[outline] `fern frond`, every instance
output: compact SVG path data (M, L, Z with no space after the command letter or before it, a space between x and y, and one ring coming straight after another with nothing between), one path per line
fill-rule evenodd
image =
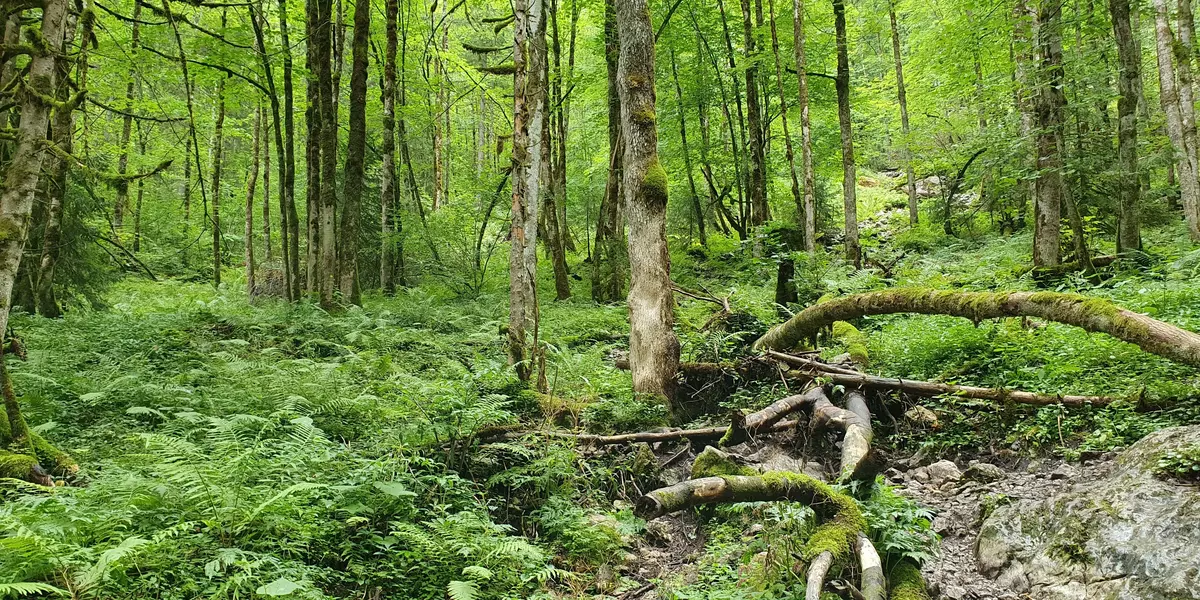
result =
M46 583L26 582L18 582L16 583L0 583L0 598L9 597L17 597L28 596L38 594L52 594L65 596L70 595L67 591Z
M451 600L476 600L480 594L479 586L474 581L460 581L456 580L450 582L447 586L447 592Z

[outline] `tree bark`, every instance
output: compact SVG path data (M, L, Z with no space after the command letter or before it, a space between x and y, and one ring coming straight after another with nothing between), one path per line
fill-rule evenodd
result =
M760 476L730 475L687 480L675 485L650 492L638 500L635 509L635 514L647 520L703 504L782 501L800 502L812 508L820 521L836 520L848 509L846 501L830 488L807 476L784 472L773 472ZM857 538L858 531L852 531L847 540L847 546Z
M905 162L906 184L910 225L915 226L919 223L918 202L916 187L915 172L910 144L910 125L907 104L907 96L903 76L903 67L899 29L895 8L895 0L889 0L889 13L898 102L901 120L901 128L903 139L903 158Z
M384 28L386 36L381 98L383 109L383 119L382 162L380 192L381 220L381 261L380 282L384 295L391 296L395 294L396 242L393 223L398 217L396 208L399 204L396 182L395 143L396 132L395 121L397 36L398 16L398 0L385 0L385 17Z
M126 98L121 137L121 148L118 160L118 174L123 175L127 172L129 148L133 124L133 105L135 97L137 70L137 55L140 42L141 3L135 2L132 15L130 48L129 57L131 67L129 71L126 87ZM118 232L123 228L124 212L128 202L128 185L119 185L113 211L113 227Z
M755 347L761 349L788 350L804 339L810 339L823 327L837 321L847 321L864 316L903 313L940 314L963 317L977 321L1008 317L1032 316L1082 328L1088 331L1104 333L1138 346L1143 350L1183 364L1200 366L1200 335L1128 310L1103 300L1074 295L1045 292L960 292L911 288L896 288L888 290L854 295L808 307L755 342Z
M741 5L743 20L743 51L747 61L745 68L746 102L747 126L749 130L749 147L748 182L751 226L761 226L771 219L766 197L765 162L764 141L758 81L758 70L756 40L750 6L750 0L741 0Z
M213 278L214 286L219 287L221 280L222 252L221 244L222 238L220 215L221 186L223 159L223 130L226 111L225 102L225 90L227 77L221 77L218 82L217 93L217 109L211 153L211 181L212 193L211 212L213 265L214 271Z
M543 138L546 90L544 78L546 70L545 14L542 0L517 0L514 5L514 119L512 160L513 164L513 195L510 236L510 308L508 338L509 361L515 368L519 378L524 381L530 380L537 341L538 309L536 295L537 237Z
M801 116L801 169L804 199L803 209L804 250L811 252L815 251L816 239L816 223L815 180L812 151L811 126L810 121L804 20L804 0L793 0L793 20L795 45L794 50L798 83L798 99Z
M749 229L751 217L747 200L751 193L748 187L748 174L744 175L744 171L748 168L745 157L748 150L746 131L746 118L742 102L742 93L737 74L739 70L723 0L716 0L719 13L725 46L728 69L732 83L732 93L736 110L732 117L729 113L728 100L723 96L723 102L733 154L738 204L738 221L743 229ZM721 71L716 65L714 56L714 68L718 78L722 78ZM734 117L736 117L736 132ZM749 237L743 236L743 240ZM723 92L723 82L721 86Z
M1184 141L1189 151L1184 158L1188 161L1191 171L1200 179L1200 140L1198 140L1195 106L1196 94L1194 75L1195 45L1195 31L1194 18L1191 6L1191 0L1178 0L1177 4L1178 36L1177 43L1172 46L1178 79L1178 90ZM1200 218L1200 192L1192 211Z
M1063 90L1063 63L1061 29L1062 9L1061 0L1038 0L1035 22L1037 88L1033 103L1036 133L1037 176L1035 180L1035 224L1033 258L1036 267L1052 267L1060 263L1060 232L1061 208L1066 200L1067 192L1063 174L1063 131L1065 120L1064 113L1066 102Z
M295 140L293 63L287 17L287 0L278 0L283 72L284 94L283 100L284 138L280 139L280 127L276 119L276 145L280 163L279 171L281 182L279 193L281 224L281 243L288 289L287 298L292 302L300 299L299 221L294 197L295 191Z
M837 74L835 82L837 98L842 155L845 252L846 260L859 269L862 265L861 249L859 239L857 216L856 185L856 168L854 156L851 114L850 83L847 31L844 0L833 0L835 23L837 58Z
M707 237L704 211L697 191L687 136L686 119L682 93L674 49L672 48L670 52L672 75L675 88L683 156L687 180L691 197L691 203L701 246L707 246Z
M1176 80L1177 75L1173 54L1175 38L1170 26L1169 9L1165 0L1154 0L1157 59L1159 74L1160 100L1166 119L1166 129L1175 151L1178 173L1178 179L1183 210L1189 233L1193 241L1200 241L1200 214L1196 211L1200 203L1200 184L1194 162L1189 156L1196 154L1188 144L1181 106L1181 98Z
M609 164L604 193L598 213L595 237L595 253L592 266L592 299L600 303L610 303L618 300L622 296L628 259L625 248L623 210L624 194L622 188L624 146L621 131L621 102L617 86L618 55L620 50L614 0L605 0L604 36L607 77Z
M630 356L634 392L658 397L671 408L674 398L680 347L674 331L674 306L665 225L668 193L667 175L658 158L655 107L655 58L654 37L647 0L616 0L616 10L621 48L618 67L618 90L620 95L622 132L625 144L623 185L629 229L628 238L631 279L631 287L628 297L631 327Z
M823 592L825 578L832 563L833 557L832 552L826 551L820 554L810 563L806 578L805 600L820 600Z
M322 26L321 4L330 0L306 0L306 68L307 72L306 93L307 108L305 113L306 123L306 266L305 289L310 298L320 294L320 230L322 162L321 158L322 144L322 93L319 78L320 62L329 62L329 47L328 18L324 22L325 33L321 34Z
M788 107L784 85L783 70L783 64L780 58L778 32L774 0L768 2L772 52L775 64L775 79L780 107L780 117L785 147L785 152L788 164L792 195L797 211L796 217L802 236L804 231L805 211L803 196L796 170L795 156L788 119Z
M370 0L357 0L355 6L352 46L352 69L350 85L349 130L344 180L344 203L342 209L338 256L340 264L339 288L344 298L351 304L361 305L361 294L358 278L358 240L360 208L365 179L367 76L367 55L370 30Z
M340 65L341 14L339 10L338 22L333 22L331 0L318 0L317 38L309 41L318 45L317 75L321 125L320 134L320 152L321 174L319 200L319 236L320 240L318 278L320 305L327 310L336 308L335 292L338 288L339 277L337 255L337 241L335 228L337 200L336 179L338 144L338 88L335 84L333 65L329 59L331 50L335 52L334 61Z
M254 200L258 178L260 145L262 145L262 123L265 117L263 110L260 105L255 112L250 170L247 179L244 226L244 255L246 274L247 296L254 296L256 268L254 250Z
M1118 57L1118 160L1119 174L1117 183L1118 203L1117 254L1124 254L1141 249L1139 208L1141 192L1137 152L1138 96L1141 56L1131 25L1130 0L1108 0Z
M272 261L274 256L272 245L270 200L271 200L271 184L270 174L271 168L270 133L271 127L266 121L266 116L264 112L263 121L265 129L263 143L263 167L262 171L263 185L263 203L262 214L263 224L262 228L264 248L264 261L268 263Z

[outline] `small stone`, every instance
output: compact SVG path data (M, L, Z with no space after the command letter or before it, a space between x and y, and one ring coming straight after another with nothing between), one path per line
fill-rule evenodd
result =
M929 475L930 483L939 487L944 483L948 481L959 481L962 477L962 473L954 463L948 460L942 460L931 465L927 468Z
M673 545L674 537L666 523L662 521L651 521L646 524L646 539L652 544L659 547L669 547Z
M928 468L924 467L920 467L912 471L912 478L918 482L925 483L930 481L930 474Z
M922 406L915 406L904 413L906 419L914 424L933 429L939 429L939 423L937 415L931 410Z
M990 482L997 481L1004 478L1005 474L1003 470L999 467L989 463L979 462L969 466L963 474L968 479L983 482Z
M967 590L958 585L948 585L941 593L941 597L950 600L965 600L967 597Z
M954 492L957 487L958 483L957 481L945 481L939 488L941 491L950 493Z
M760 523L756 523L751 525L747 530L743 532L743 537L753 537L759 534L764 530L764 526Z
M1073 477L1075 474L1075 469L1065 464L1059 466L1049 474L1049 480L1064 480Z
M900 471L894 468L889 468L884 474L886 478L890 481L894 483L899 483L905 480L904 474Z

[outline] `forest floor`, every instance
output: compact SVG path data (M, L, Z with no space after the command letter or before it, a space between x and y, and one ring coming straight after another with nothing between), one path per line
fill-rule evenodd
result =
M581 281L574 300L542 304L542 338L547 344L549 394L536 394L516 382L506 364L500 327L506 320L502 272L481 291L465 298L433 283L335 314L267 299L247 300L236 279L217 291L205 283L124 281L109 291L107 307L78 308L59 321L18 314L12 324L29 349L29 360L10 364L30 425L75 456L83 469L71 487L48 490L0 482L0 586L30 581L112 598L274 597L309 598L624 598L752 600L792 597L802 588L792 553L811 531L811 513L787 504L723 506L647 523L633 516L631 506L640 493L685 476L690 454L661 472L635 446L596 452L540 437L481 444L476 434L496 425L608 433L650 430L664 425L664 408L632 398L628 374L612 366L629 333L623 305L596 306ZM1097 475L1112 451L1166 426L1200 422L1198 373L1109 338L1054 324L1005 320L978 324L934 315L863 318L872 374L1052 393L1110 394L1142 399L1101 408L1028 407L959 398L903 399L905 409L919 404L935 412L938 426L882 426L876 442L894 461L889 483L863 505L885 555L924 560L932 583L949 598L1011 598L975 574L970 548L979 509L993 497L1034 495ZM856 271L825 257L797 261L802 306L821 298L906 284L961 289L1038 289L1026 270L1029 236L947 238L934 228L865 227L867 253L891 268ZM724 361L746 356L748 342L781 318L772 304L775 262L716 235L706 250L678 242L672 272L680 284L728 299L735 312L723 328L705 328L716 306L681 298L677 322L685 361ZM1052 289L1101 297L1200 332L1200 257L1172 225L1148 230L1146 264L1105 272L1101 284L1070 275L1048 285ZM789 393L779 381L746 382L710 400L712 412L684 425L726 424L731 409L757 409ZM965 470L972 459L993 462L1005 470L998 482L929 486L918 479L919 468L946 458ZM819 470L832 454L812 453L807 464L785 443L735 449L785 470ZM823 357L845 353L841 341L822 340ZM680 450L670 446L653 457L659 465ZM930 530L942 534L940 553L930 548Z

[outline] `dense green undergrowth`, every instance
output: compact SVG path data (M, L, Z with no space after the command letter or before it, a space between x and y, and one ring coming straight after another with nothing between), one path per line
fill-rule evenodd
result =
M60 321L18 315L13 326L29 348L29 361L10 364L30 424L74 456L83 467L74 486L47 490L12 481L0 483L0 596L25 591L101 598L370 597L403 598L513 598L598 593L596 574L623 560L632 536L645 527L623 504L654 483L648 458L637 452L585 456L567 444L511 441L480 446L475 435L488 427L523 421L529 426L581 427L607 433L664 425L665 410L631 398L628 375L611 367L610 354L625 347L625 309L578 300L542 304L549 394L536 394L515 382L505 363L500 328L506 318L503 291L493 286L470 300L423 286L337 314L267 299L248 304L236 283L217 291L199 284L127 280L110 291L106 310L76 310ZM1160 427L1198 420L1197 373L1106 337L1052 324L1006 320L979 324L943 317L886 316L859 321L874 373L1046 392L1121 395L1131 400L1104 408L1027 407L953 398L926 400L940 420L937 429L885 424L883 443L910 453L922 446L941 454L996 452L1078 454L1124 446ZM901 284L970 289L1033 289L1037 283L1021 268L1028 238L950 239L922 230L908 234L918 252L899 258L891 272L851 270L829 257L796 256L801 301ZM736 313L714 327L712 303L682 300L678 320L686 361L730 360L746 354L749 341L781 318L772 302L775 256L716 237L708 250L677 251L675 275L679 283L728 298ZM691 578L662 582L668 598L781 598L801 586L779 545L811 529L811 521L798 506L751 506L719 509L708 526L708 544ZM1101 283L1066 276L1047 287L1103 297L1190 329L1200 330L1200 288L1190 274L1200 268L1200 254L1172 244L1174 230L1163 230L1144 263L1109 271ZM882 491L863 506L881 550L891 560L930 552L927 512ZM719 408L759 407L787 392L781 382L745 386L720 399ZM764 534L749 542L740 533L751 522L765 522ZM847 350L831 339L827 355Z

